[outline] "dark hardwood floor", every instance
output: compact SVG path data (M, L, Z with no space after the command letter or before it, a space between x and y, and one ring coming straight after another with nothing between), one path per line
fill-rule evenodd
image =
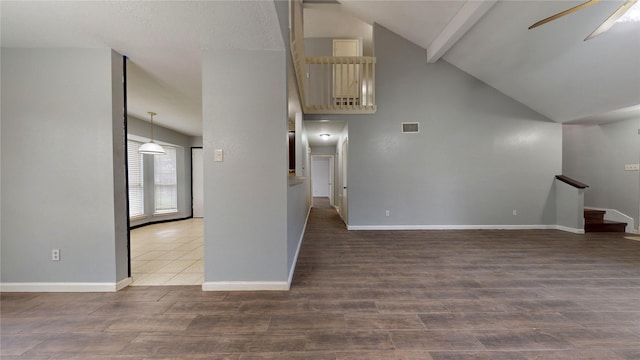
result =
M347 231L334 210L322 205L313 208L290 292L201 292L199 286L130 287L117 293L3 293L1 299L1 359L399 359L526 360L537 359L640 359L640 242L626 239L623 234L598 233L578 235L555 231Z

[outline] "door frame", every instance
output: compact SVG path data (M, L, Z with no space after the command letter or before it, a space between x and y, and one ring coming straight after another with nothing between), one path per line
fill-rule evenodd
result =
M341 150L340 148L341 164L341 169L340 190L340 195L339 214L343 221L348 227L348 161L348 136L343 139Z
M191 173L190 176L191 184L190 188L191 192L191 215L192 219L194 217L194 213L193 209L194 205L194 197L193 186L194 182L193 171L193 155L194 149L200 149L204 150L202 146L193 146L189 149L191 149L190 154L190 169ZM203 187L204 185L204 172L203 174ZM203 218L204 216L204 208L203 210ZM203 154L203 161L204 159L204 152ZM204 165L203 167L203 172L204 170ZM204 203L204 198L203 201Z
M311 154L311 177L310 175L311 182L311 194L313 199L313 163L314 159L327 158L329 159L329 191L330 205L335 208L335 179L335 155L315 155Z

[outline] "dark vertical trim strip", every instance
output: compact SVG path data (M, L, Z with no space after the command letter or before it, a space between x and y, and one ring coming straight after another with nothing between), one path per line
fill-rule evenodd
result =
M194 217L193 206L194 202L193 189L193 150L196 149L203 149L203 147L193 147L192 145L191 150L190 158L191 164L190 163L191 173L191 177L190 175L191 181L191 188L190 186L191 192L191 216L189 217L193 218Z
M131 277L131 248L130 219L129 215L130 211L129 186L128 150L128 128L127 105L127 71L126 73L127 65L127 56L122 56L123 62L122 61L123 70L123 95L124 113L123 120L124 124L125 140L124 154L125 162L125 174L126 190L127 194L126 199L126 214L125 214L127 221L127 247L128 269L128 277Z

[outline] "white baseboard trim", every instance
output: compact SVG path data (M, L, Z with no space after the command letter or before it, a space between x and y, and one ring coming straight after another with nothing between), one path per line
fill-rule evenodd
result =
M347 230L526 230L553 229L557 229L557 225L366 225L362 226L354 225L348 225Z
M289 290L289 284L285 281L221 281L217 282L204 282L202 285L202 291L285 291Z
M126 287L133 283L133 279L130 277L128 277L122 280L117 283L116 284L115 290L116 292L121 290Z
M585 229L573 228L560 225L555 225L556 229L562 231L568 232L576 234L585 234Z
M303 240L310 214L312 207L310 206L308 210L303 228L301 233L300 236L297 248L290 271L289 270L288 283L288 287L287 291L290 288L294 274L299 254Z
M0 284L0 292L116 292L131 284L132 280L131 278L126 278L116 283L80 283L66 282L62 283L46 282L1 283Z
M205 282L202 285L202 290L205 291L288 291L290 288L301 247L308 222L310 212L312 207L310 206L308 210L304 225L299 239L297 248L294 257L292 266L289 272L288 281L227 281Z
M569 227L558 225L371 225L359 226L351 225L346 227L349 230L557 230L579 234L583 234L585 233L584 229L571 228Z

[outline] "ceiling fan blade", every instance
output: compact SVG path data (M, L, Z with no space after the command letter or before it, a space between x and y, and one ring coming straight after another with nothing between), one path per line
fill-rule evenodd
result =
M532 29L549 22L582 9L595 4L601 0L590 0L571 8L551 16L537 22L527 28Z
M588 36L583 40L586 41L605 32L611 28L617 20L625 14L638 0L627 0L597 28Z

